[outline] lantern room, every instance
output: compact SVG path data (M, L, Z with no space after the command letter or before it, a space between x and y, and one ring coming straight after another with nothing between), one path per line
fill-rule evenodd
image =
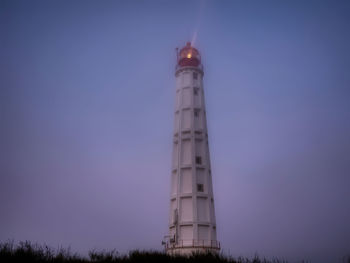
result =
M184 67L188 66L197 67L201 64L201 58L199 52L196 48L192 47L190 42L187 42L186 46L184 47L178 52L177 57L177 62L179 67Z

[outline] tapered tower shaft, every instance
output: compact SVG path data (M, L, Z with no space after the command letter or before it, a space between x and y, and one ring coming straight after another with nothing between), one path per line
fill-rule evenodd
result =
M194 252L216 252L220 250L220 245L216 238L216 227L212 181L209 150L203 83L203 68L201 62L201 58L198 50L188 44L177 53L177 62L175 74L176 80L176 93L173 144L173 151L171 181L170 209L169 228L169 240L166 244L166 251L171 254L175 253L186 254Z

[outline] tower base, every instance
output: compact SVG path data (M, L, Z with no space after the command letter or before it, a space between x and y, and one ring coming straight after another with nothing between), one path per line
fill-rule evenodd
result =
M216 254L220 252L220 243L216 241L212 241L209 245L210 246L204 244L204 241L201 245L200 243L196 244L196 243L192 241L192 244L186 244L186 245L182 242L179 244L171 244L167 243L165 249L167 254L170 255L182 255L189 256L193 254L198 254L198 253L202 254L206 254L208 253L212 254Z

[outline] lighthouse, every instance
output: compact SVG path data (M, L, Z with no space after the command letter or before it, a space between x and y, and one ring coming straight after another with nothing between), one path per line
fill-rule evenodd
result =
M206 114L203 84L203 79L204 73L199 51L188 42L185 47L177 51L177 61L175 70L176 84L176 94L174 114L173 146L171 176L169 231L166 242L163 243L168 254L181 254L188 255L192 253L210 252L214 253L220 251L220 244L217 240L216 233L216 226L212 180L212 173L210 163Z

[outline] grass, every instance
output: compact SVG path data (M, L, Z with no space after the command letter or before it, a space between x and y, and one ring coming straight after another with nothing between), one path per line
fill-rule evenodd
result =
M257 256L251 259L243 258L237 258L237 259L221 254L194 254L188 257L184 256L169 256L163 252L155 251L131 251L127 254L120 254L116 251L89 251L89 257L82 257L76 253L72 253L69 249L64 249L62 248L55 250L45 245L32 244L31 242L26 241L24 242L20 242L16 245L12 242L0 243L0 262L44 262L61 263L65 262L74 263L101 262L140 263L164 263L168 262L173 263L226 263L280 263L288 262L275 259L271 260L261 259ZM343 262L350 263L350 257Z

